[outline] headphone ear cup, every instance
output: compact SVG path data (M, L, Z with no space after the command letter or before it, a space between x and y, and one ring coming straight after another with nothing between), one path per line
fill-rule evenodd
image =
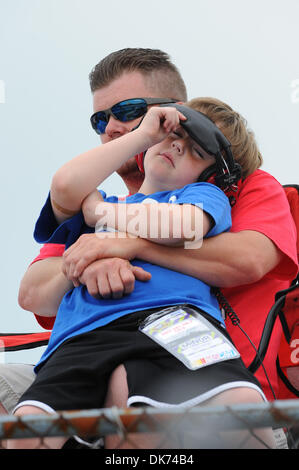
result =
M217 170L216 164L214 164L204 170L200 175L198 179L198 182L207 182L210 178L216 174Z
M216 173L215 181L217 186L218 186L225 191L230 188L236 185L241 178L242 176L242 169L240 165L236 162L234 162L233 167L228 170L230 171L217 174Z
M142 173L144 173L144 167L143 163L145 154L145 152L142 152L135 156L135 157L139 170Z

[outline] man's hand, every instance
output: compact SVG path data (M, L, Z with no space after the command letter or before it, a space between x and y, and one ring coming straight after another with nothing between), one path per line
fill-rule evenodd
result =
M82 284L86 285L89 294L95 297L100 296L106 299L110 298L117 299L133 292L135 285L135 280L146 281L150 280L151 274L140 267L131 265L129 261L117 258L109 258L96 261L89 265L84 271L79 280Z
M62 270L64 274L75 286L79 286L79 279L85 269L92 263L97 260L105 258L120 258L124 260L130 260L138 257L138 251L143 243L142 239L129 237L124 233L117 233L101 232L103 233L91 234L84 234L69 248L63 253L63 259Z

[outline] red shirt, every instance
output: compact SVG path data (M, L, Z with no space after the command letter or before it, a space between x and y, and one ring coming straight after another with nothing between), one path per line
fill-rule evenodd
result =
M277 266L262 279L256 283L221 290L237 314L240 320L240 324L253 342L258 347L267 315L274 302L275 292L289 287L290 281L296 277L298 266L296 246L297 233L285 192L279 183L270 175L261 170L257 170L240 184L236 203L232 210L232 232L239 232L245 230L253 230L264 234L272 241L283 254L281 263ZM275 363L280 344L281 332L279 319L275 324L268 351L263 363L269 377L274 390L277 395L278 387L277 372ZM246 366L250 364L255 355L254 349L240 329L227 320L227 329L242 356ZM255 375L260 382L264 392L270 401L274 398L261 366Z
M246 332L257 347L259 343L267 314L274 302L275 293L288 287L291 281L296 275L298 268L296 245L296 228L290 212L289 204L282 186L269 174L261 170L256 170L253 174L246 178L244 182L240 182L236 196L237 202L232 209L232 232L239 232L245 230L253 230L264 234L271 240L284 255L280 264L257 283L222 290L227 299L239 317L241 326ZM273 388L277 394L277 375L275 362L280 343L281 333L280 324L277 320L271 339L269 349L264 361L265 367ZM227 328L246 365L250 364L255 355L253 347L237 326L233 326L227 319ZM61 256L64 250L64 245L44 245L33 262L52 256ZM261 366L256 373L264 392L269 400L273 400L273 396ZM51 329L56 318L36 316L38 322L46 329Z

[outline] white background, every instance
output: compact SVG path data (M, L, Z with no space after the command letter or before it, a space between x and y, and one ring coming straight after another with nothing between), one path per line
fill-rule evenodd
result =
M35 221L47 194L53 172L66 161L83 151L100 143L89 125L92 106L88 75L93 66L111 51L126 47L142 47L159 48L169 53L185 79L190 98L197 96L212 96L226 101L247 118L250 127L254 130L264 158L263 169L270 172L282 183L298 183L299 131L299 0L176 0L116 0L112 2L101 0L0 0L0 113L1 197L1 293L0 332L18 332L41 331L32 314L18 307L17 296L20 280L29 263L40 250L32 236ZM36 350L4 354L0 359L9 362L36 362L42 351L41 347ZM108 193L126 193L125 187L116 175L103 186Z

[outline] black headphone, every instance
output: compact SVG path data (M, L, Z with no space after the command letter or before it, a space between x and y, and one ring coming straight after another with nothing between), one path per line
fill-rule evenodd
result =
M208 153L215 157L216 163L207 168L200 176L198 182L206 181L215 174L215 182L218 187L225 191L229 189L234 189L242 174L241 166L234 160L231 149L231 144L216 125L204 114L191 108L175 103L160 105L164 107L169 106L174 107L184 115L188 119L180 122L181 125L191 138L196 142ZM224 153L226 158L223 157L222 150Z

